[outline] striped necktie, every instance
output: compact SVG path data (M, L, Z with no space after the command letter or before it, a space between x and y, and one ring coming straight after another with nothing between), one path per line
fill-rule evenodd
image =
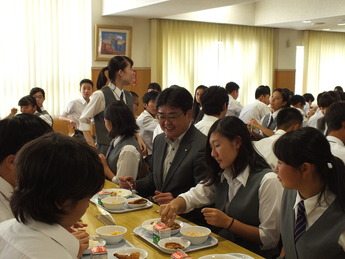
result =
M305 209L304 202L302 199L298 204L297 214L297 218L295 226L294 236L295 242L296 243L299 238L303 235L306 230L306 222Z

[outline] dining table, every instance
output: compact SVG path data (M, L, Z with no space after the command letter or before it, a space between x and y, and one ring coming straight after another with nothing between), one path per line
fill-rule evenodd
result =
M124 235L124 239L137 248L144 249L148 254L147 258L171 258L171 255L163 252L152 244L135 233L133 232L146 220L160 217L159 212L159 206L153 203L151 207L148 208L120 213L110 213L117 225L127 228L127 231ZM188 255L192 258L198 258L206 255L217 254L226 254L233 253L244 254L256 259L264 258L214 233L211 233L211 236L217 239L218 243L213 246L193 251L188 252ZM101 214L99 210L99 206L96 206L95 203L90 201L90 205L82 218L83 223L87 224L85 230L91 235L96 235L96 229L105 225L105 224L96 217ZM107 180L105 182L104 189L120 188L115 184ZM179 216L175 218L190 225L195 225L195 224Z

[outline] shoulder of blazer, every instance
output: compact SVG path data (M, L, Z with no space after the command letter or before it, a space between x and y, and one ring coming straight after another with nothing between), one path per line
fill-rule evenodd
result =
M206 142L207 137L202 133L192 124L191 124L190 128L189 128L181 141L181 144L190 143L195 142L195 143L204 145Z

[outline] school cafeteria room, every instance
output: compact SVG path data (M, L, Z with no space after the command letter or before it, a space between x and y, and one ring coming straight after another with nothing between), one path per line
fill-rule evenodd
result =
M147 258L254 259L336 259L345 258L345 92L345 0L26 0L12 0L1 3L0 16L3 37L0 43L0 241L0 258L43 259L142 259Z

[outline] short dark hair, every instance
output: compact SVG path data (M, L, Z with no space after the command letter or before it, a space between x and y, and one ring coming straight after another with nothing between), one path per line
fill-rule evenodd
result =
M155 91L150 91L152 92L146 92L142 98L142 100L144 104L148 104L151 100L155 101L157 97L159 94L159 93Z
M49 133L26 144L18 153L15 160L16 173L18 184L10 201L10 206L15 217L19 222L26 223L31 219L49 224L61 223L62 217L68 213L61 207L66 201L70 200L74 203L86 198L90 198L103 188L105 178L102 163L95 149L91 147L84 141L57 133Z
M310 93L306 93L304 94L303 95L303 96L306 102L312 101L312 103L315 99L314 96Z
M220 114L223 110L224 104L228 105L229 99L227 92L223 87L217 86L212 86L208 88L207 88L201 97L201 103L203 112L208 115L220 115Z
M281 95L284 102L285 100L286 104L282 107L288 107L290 106L290 102L291 92L289 89L285 88L278 88L274 90L273 93L275 92L279 92Z
M290 100L291 105L298 105L296 104L301 103L301 105L305 105L306 103L306 101L303 96L299 95L293 95Z
M139 129L139 128L136 123L133 113L131 111L125 103L121 101L115 101L106 108L104 112L104 117L105 119L110 121L112 125L112 129L108 134L110 138L114 138L117 136L133 136Z
M167 88L161 92L158 96L156 100L156 107L158 108L161 106L166 105L181 109L185 114L190 110L192 109L193 98L189 91L182 87L177 86L175 87L171 87Z
M33 96L29 95L22 97L18 102L18 106L27 106L29 105L36 106L36 110L39 112L41 112L41 110L39 106L37 104L36 100Z
M327 124L328 130L329 132L338 130L342 128L342 123L345 122L345 101L342 101L334 103L327 109L327 112L325 116L325 120Z
M93 83L90 79L82 79L80 82L80 89L82 85L82 84L86 83L91 85L93 87L94 84Z
M339 93L338 93L334 91L329 91L322 94L319 100L319 107L327 108L328 107L332 104L341 100Z
M265 85L261 85L256 89L255 94L255 99L261 98L259 97L263 95L265 95L263 96L270 95L271 92L269 86Z
M300 111L299 112L296 108L288 107L280 110L277 116L277 128L281 129L286 131L288 128L295 124L299 124L302 125L303 121L303 117Z
M228 94L231 94L233 91L238 90L239 90L240 87L239 86L237 83L230 81L232 82L228 82L226 85L225 89L227 90Z
M150 83L149 83L147 88L148 90L151 89L158 92L159 94L162 90L161 87L158 83L154 82Z
M219 165L216 161L211 155L212 150L210 146L210 137L212 133L218 133L226 138L231 141L235 140L236 138L240 138L241 142L241 145L238 151L238 154L233 163L232 169L233 171L233 176L236 177L248 166L250 167L250 173L257 173L266 168L270 168L270 167L264 158L257 152L252 143L250 135L248 130L246 126L243 121L238 118L234 116L227 116L217 120L211 127L208 134L206 145L206 160L209 166L209 170L207 175L203 182L208 185L212 185L216 180L218 176L220 169Z
M334 91L338 91L343 92L343 88L340 86L335 86Z
M32 96L39 92L41 92L44 98L45 98L45 92L42 88L36 87L32 88L30 91L30 95Z
M48 125L45 121L38 117L34 115L22 113L15 116L10 119L5 119L0 121L0 164L8 155L15 155L20 149L24 144L49 132L53 131L52 127Z

